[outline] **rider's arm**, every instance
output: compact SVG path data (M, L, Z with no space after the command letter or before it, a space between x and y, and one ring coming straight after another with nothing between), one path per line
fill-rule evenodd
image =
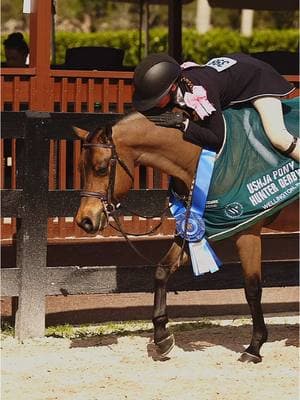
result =
M202 121L196 122L189 119L184 122L185 126L183 134L183 139L199 146L218 152L223 144L224 136L224 123L223 118L221 113L216 112L216 113L207 118Z
M217 151L221 148L223 141L211 130L207 128L199 126L198 124L188 119L188 124L186 129L183 133L183 139L204 148L212 150Z

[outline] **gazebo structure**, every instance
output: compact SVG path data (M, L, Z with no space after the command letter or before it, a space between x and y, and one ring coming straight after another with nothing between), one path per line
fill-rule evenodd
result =
M2 70L2 109L17 111L21 109L26 109L42 111L67 111L68 105L70 110L78 112L85 111L94 112L94 104L101 104L101 112L108 112L112 110L123 113L127 104L131 102L131 82L132 72L124 71L79 71L52 69L50 64L52 35L52 0L40 0L35 2L35 7L30 14L30 32L29 36L30 46L30 65L26 70L22 68L6 68ZM191 0L153 0L149 2L168 4L169 22L168 52L175 58L180 60L182 51L181 18L182 4ZM111 84L110 79L117 80L117 84ZM147 3L144 0L140 3Z
M124 70L112 71L102 70L96 71L56 69L51 68L51 48L53 27L52 8L52 0L39 0L31 3L36 5L30 14L30 63L29 68L4 68L1 72L1 83L2 87L1 110L10 110L17 111L27 109L34 111L72 111L77 112L92 111L109 112L113 111L122 113L130 107L132 91L131 86L132 71ZM142 6L152 3L168 5L168 32L168 53L180 62L182 51L182 5L192 0L117 0L120 1L139 2L142 10ZM283 3L276 0L239 1L233 0L209 0L210 5L214 7L267 9L297 9L297 1L289 0ZM295 77L288 77L289 80L299 80Z

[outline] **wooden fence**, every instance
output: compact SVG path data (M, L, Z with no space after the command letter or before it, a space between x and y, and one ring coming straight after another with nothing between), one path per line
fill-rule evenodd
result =
M17 336L21 338L43 335L45 320L45 294L61 294L61 282L74 278L80 272L75 268L50 270L46 269L47 249L47 218L55 216L59 218L75 214L79 201L79 190L68 190L65 186L66 175L62 174L59 180L59 189L52 190L49 178L49 161L53 147L53 140L60 139L59 152L63 152L66 140L73 141L76 137L71 130L73 125L89 129L114 121L117 115L111 114L44 113L34 112L2 112L2 139L11 139L16 155L15 161L12 167L14 173L12 181L12 188L2 190L2 199L1 210L3 218L14 217L16 221L15 245L16 249L16 266L12 268L2 268L2 296L19 296L16 324ZM163 209L166 191L161 189L143 190L131 190L125 203L130 209L145 215L154 215ZM116 271L101 269L99 292L108 292L116 290L116 285L111 282ZM128 215L123 221L125 229L135 229L135 224L125 219L132 217ZM136 229L137 233L143 226L146 231L149 227L144 220L144 224L137 224ZM60 236L64 237L68 234L64 225L59 232ZM77 148L81 143L77 140L74 149L78 155ZM77 293L82 293L81 288L83 283L77 288ZM139 178L137 170L135 179ZM79 180L75 185L80 186ZM92 270L97 273L97 268Z
M84 118L88 119L88 113L99 113L101 122L103 120L102 113L110 114L111 119L115 115L125 113L131 109L132 85L132 72L124 71L85 71L51 70L51 78L44 96L48 96L49 111L58 112L87 113ZM55 140L62 137L55 126L50 142L49 165L49 190L67 190L80 188L80 178L77 166L81 148L79 141L74 141L68 137L62 140ZM10 69L2 69L1 75L2 93L1 103L2 111L17 111L38 109L38 97L41 95L35 92L35 69ZM1 153L1 189L17 189L17 138L8 138L2 136L0 149ZM48 223L48 241L55 241L86 237L89 236L76 226L73 219L74 213L67 215L50 217ZM168 176L150 168L136 167L134 177L134 189L167 189L168 183ZM135 216L128 216L125 221L128 230L138 233L150 230L155 221L145 220ZM13 237L16 233L16 219L11 217L1 218L2 238L2 243L11 243ZM163 225L157 232L159 235L172 233L173 225L171 220ZM108 227L101 235L105 237L120 235L115 231Z
M79 201L79 189L67 189L65 183L66 175L63 173L58 189L50 186L49 162L52 153L53 141L59 141L58 148L63 150L67 139L71 141L77 137L71 132L74 125L89 129L96 125L101 126L114 121L117 115L112 114L15 112L3 112L2 117L2 140L10 139L14 145L16 159L13 166L14 176L12 188L2 190L1 210L3 218L12 217L16 218L16 230L14 244L16 251L16 265L1 268L2 296L19 297L15 323L16 335L20 340L31 337L43 336L45 328L45 295L125 292L153 290L153 266L143 264L124 266L104 265L81 266L75 265L47 267L47 222L49 217L63 217L75 214ZM151 189L135 189L130 191L125 203L130 209L145 215L153 215L163 210L167 190L153 188ZM190 290L195 287L195 280L185 272L170 283L170 290ZM290 248L296 249L298 245L298 236L288 236L289 247L284 245L280 258L284 260L290 258ZM209 288L217 280L204 278L196 284L197 288ZM134 216L126 215L123 222L126 229L134 229L133 220L125 220ZM289 269L290 281L294 282L297 278L295 269ZM162 229L170 232L170 221L166 218ZM144 220L144 226L140 223L136 224L137 232L142 228L149 228ZM58 229L61 236L66 237L67 233L64 227ZM233 254L232 247L226 254ZM217 278L223 283L220 273ZM222 244L223 253L227 245ZM80 146L79 141L73 148ZM75 185L80 186L79 180ZM274 248L274 240L271 246ZM279 245L277 240L275 247Z
M107 114L125 113L131 109L132 87L132 72L126 71L94 71L50 70L50 76L42 94L36 90L36 72L34 68L4 68L1 72L1 86L2 90L1 103L1 111L39 110L41 98L47 97L47 111L54 112L91 113ZM61 138L55 126L50 142L49 165L49 190L77 190L81 187L79 173L76 167L80 152L80 141L74 141L68 137L62 140L55 139ZM2 160L0 189L17 189L17 139L2 137L0 142L1 160ZM65 241L89 236L77 227L73 219L74 214L70 213L70 215L60 216L55 215L49 219L47 227L48 241ZM168 185L168 177L150 168L138 167L135 171L134 189L161 189L166 190ZM16 219L11 217L1 218L1 242L9 244L16 233ZM152 228L154 220L144 220L138 217L131 216L126 218L126 227L130 231L142 233ZM167 235L173 232L174 223L170 219L157 231L158 235ZM289 81L294 83L298 90L292 95L299 94L299 76L285 76ZM118 233L110 228L106 228L101 236L118 236Z

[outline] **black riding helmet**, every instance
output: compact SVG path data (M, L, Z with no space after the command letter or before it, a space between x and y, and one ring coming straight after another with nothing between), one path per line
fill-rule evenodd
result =
M139 65L135 69L133 80L134 89L133 100L133 106L139 111L145 111L155 107L158 103L168 92L173 84L181 74L181 66L171 57L167 54L161 53L159 54L152 54L143 59Z

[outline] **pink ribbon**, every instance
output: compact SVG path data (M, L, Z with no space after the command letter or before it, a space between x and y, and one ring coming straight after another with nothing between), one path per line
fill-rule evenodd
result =
M216 110L212 104L208 101L207 97L207 93L205 89L201 86L193 86L192 93L188 92L187 91L184 95L184 100L187 106L195 110L201 119L203 119L208 116L214 111L216 111Z

